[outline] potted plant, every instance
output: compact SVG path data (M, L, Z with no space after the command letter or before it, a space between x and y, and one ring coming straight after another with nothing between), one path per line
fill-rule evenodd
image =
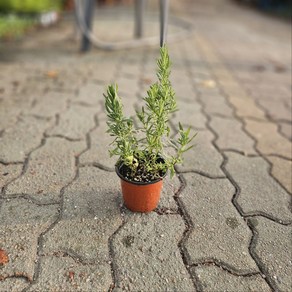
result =
M160 50L160 57L157 62L158 68L157 72L158 82L151 85L144 100L146 106L142 107L140 111L136 111L137 117L140 125L135 128L133 119L123 116L123 106L120 98L118 95L118 85L109 85L105 96L105 106L108 119L107 123L108 127L107 131L111 136L115 137L111 145L113 148L109 150L111 156L116 155L119 157L116 165L116 173L120 177L124 202L127 208L136 212L149 212L156 208L158 204L162 187L162 181L168 170L172 178L175 172L174 166L178 163L182 163L182 154L194 146L189 144L195 136L190 137L190 127L185 131L180 123L178 129L179 134L177 140L171 139L169 121L171 114L177 110L177 106L174 91L169 80L170 70L170 61L167 48L164 45ZM173 149L172 154L167 154L167 150L171 147Z

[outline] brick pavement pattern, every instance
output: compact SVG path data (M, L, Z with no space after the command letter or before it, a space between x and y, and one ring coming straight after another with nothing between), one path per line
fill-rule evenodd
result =
M197 132L196 147L187 153L184 164L177 167L177 175L172 179L166 178L159 207L149 214L133 214L123 206L118 178L114 171L115 159L108 156L108 146L112 140L106 133L106 118L103 102L103 93L108 82L117 82L125 105L125 115L132 116L140 105L148 85L155 81L155 72L158 49L149 47L107 52L94 49L86 55L79 55L76 43L72 41L72 21L68 19L43 32L35 32L18 42L4 43L0 48L0 247L8 256L10 262L0 265L0 291L219 291L284 291L292 291L291 233L292 229L291 198L291 50L289 24L224 0L171 1L170 13L191 22L194 29L190 35L177 42L169 42L169 50L173 63L171 79L177 95L180 111L173 116L171 123L174 129L179 121ZM97 20L98 33L109 39L129 37L129 18L109 18L110 11L102 12ZM111 33L106 29L111 21L114 29ZM170 22L169 35L177 26ZM129 16L129 12L116 8L118 12ZM150 28L152 34L157 27L154 22ZM154 0L149 9L156 8Z

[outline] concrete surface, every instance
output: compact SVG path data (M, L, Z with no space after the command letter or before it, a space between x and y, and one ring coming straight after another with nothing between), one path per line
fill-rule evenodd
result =
M155 81L155 61L158 56L158 46L108 52L95 49L84 55L78 53L79 43L73 40L73 25L70 18L63 19L57 26L32 32L20 41L0 43L0 252L10 260L0 264L0 291L219 291L279 291L292 292L291 229L291 60L290 25L284 21L274 18L227 0L189 1L171 1L171 20L174 15L192 22L193 30L190 36L168 43L173 65L171 79L177 94L180 109L170 122L174 128L179 120L197 132L196 147L186 154L184 164L177 167L178 172L173 180L166 179L158 208L149 214L133 214L123 206L118 178L114 172L115 159L108 156L107 148L112 139L106 134L106 117L103 104L103 94L108 82L118 82L127 115L134 115L136 106L140 106L148 86ZM117 7L99 12L95 25L95 32L104 40L130 39L133 27L130 7ZM147 15L147 35L157 34L157 20L152 14ZM168 34L180 29L171 21ZM154 11L157 7L153 0L148 9Z

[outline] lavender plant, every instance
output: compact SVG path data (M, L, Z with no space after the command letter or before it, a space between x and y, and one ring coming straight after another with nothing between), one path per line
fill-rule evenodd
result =
M171 139L169 121L171 114L178 110L174 91L169 78L171 64L167 48L168 47L164 46L160 50L160 57L157 62L158 68L157 73L158 81L150 86L147 95L144 99L145 105L140 111L136 111L140 126L135 129L133 119L124 116L123 111L123 107L121 99L118 95L118 85L109 85L105 97L105 106L108 119L107 123L108 127L108 133L115 138L111 145L113 147L109 151L111 156L116 155L119 157L117 165L123 167L123 175L130 180L143 182L152 181L160 178L169 170L172 177L175 172L174 166L178 163L183 163L182 154L194 146L189 143L194 139L195 135L190 136L190 128L185 130L181 124L178 125L178 136L177 140ZM171 146L174 150L174 154L170 155L164 150ZM144 138L140 138L141 134L142 132Z

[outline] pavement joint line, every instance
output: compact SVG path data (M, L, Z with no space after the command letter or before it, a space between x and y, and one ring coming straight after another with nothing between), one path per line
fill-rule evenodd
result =
M7 201L7 202L18 199L22 199L26 200L30 203L34 204L38 206L46 206L55 205L59 205L60 201L51 200L51 201L44 202L44 203L38 200L31 196L26 194L21 193L19 194L9 195L9 197L5 196L0 196L0 200Z
M228 148L222 148L222 150L221 148L222 152L231 152L239 154L244 156L247 157L253 158L254 157L260 157L260 155L258 154L248 154L243 151L240 151L236 149Z
M193 223L190 217L185 209L183 202L180 200L180 196L181 192L185 189L187 183L185 179L182 175L178 175L178 178L180 182L180 186L178 190L173 197L177 205L179 214L182 218L184 222L185 226L185 229L181 238L178 244L178 246L184 265L189 274L191 280L196 290L199 291L198 280L199 279L196 279L191 271L190 266L190 257L186 248L185 247L185 243L193 229L194 224Z
M224 119L229 120L233 120L233 117L222 115L224 114L216 113L210 113L210 116L223 118ZM224 99L224 102L227 106L227 104Z
M28 114L26 114L21 112L20 115L19 113L20 118L27 116L34 117L35 119L49 121L53 118L49 117L46 117L35 114L26 113Z
M228 265L223 262L210 258L212 259L203 259L197 263L191 264L191 267L208 266L213 265L218 267L222 269L230 274L234 276L241 277L250 277L256 275L261 275L261 273L260 271L256 272L236 272L235 269Z
M267 157L277 157L288 161L292 161L292 158L288 158L284 156L278 154L272 153L264 155Z
M250 220L247 220L247 224L249 227L252 233L252 236L251 241L249 247L249 251L253 259L254 259L258 266L262 274L262 275L266 276L264 278L265 280L272 290L273 291L279 291L275 282L273 279L273 277L269 275L268 269L266 269L260 258L257 255L255 251L255 248L257 244L258 238L258 233L255 229Z
M78 255L78 254L71 250L58 250L58 251L51 253L43 253L39 255L40 258L47 257L51 256L59 258L67 257L71 258L74 262L82 264L83 266L90 265L96 265L96 262L94 261L88 261L84 260L84 258Z
M235 188L235 192L231 201L231 202L236 210L238 211L239 215L243 217L243 213L242 209L237 203L235 200L238 195L239 190L238 186L235 182L232 177L228 172L225 167L226 164L228 159L224 153L219 148L215 143L218 138L218 134L214 131L210 124L211 118L211 116L206 112L205 107L201 100L201 95L199 91L198 98L198 99L202 107L203 114L204 114L207 120L206 122L207 126L207 130L208 128L213 134L215 138L212 142L215 148L221 154L223 158L223 162L221 166L221 170L225 173L227 178ZM260 271L262 272L263 270L261 265L262 265L260 261L257 261L257 258L252 255L255 254L251 252L251 245L253 241L253 237L254 233L251 227L247 224L247 225L250 229L252 233L251 240L250 238L249 251L251 257L252 257ZM211 76L215 77L210 67L210 65L207 59L206 53L204 53L203 49L196 39L196 43L198 44L199 48L199 52L203 57L204 62L209 70L211 75ZM272 285L270 280L267 280L267 275L263 272L264 278L268 285L273 289L273 285ZM189 74L190 78L192 76L192 72L189 67ZM197 92L198 91L195 84L193 83L194 88ZM232 107L233 111L233 115L235 115L234 110L235 110L233 106ZM223 96L226 98L225 94ZM217 77L215 80L217 81Z
M19 273L11 275L3 276L0 277L0 281L3 281L7 279L23 279L29 283L31 283L32 279L27 275L24 273Z
M174 215L180 215L180 213L176 210L172 208L160 207L159 207L155 209L154 212L159 215L161 216Z
M291 193L279 182L277 178L272 175L272 169L273 165L272 164L266 157L266 155L264 155L257 149L257 145L258 143L257 139L246 130L246 123L245 121L246 117L244 117L240 118L236 112L234 105L227 98L228 94L223 87L219 82L216 83L218 83L221 90L221 92L226 99L226 101L233 110L233 114L236 119L240 122L241 122L243 126L242 129L251 139L255 141L255 145L253 146L254 150L258 153L260 157L264 159L269 165L270 166L268 172L271 177L289 194ZM204 40L203 39L205 48L203 48L201 42L202 40L198 41L196 38L196 41L200 49L201 53L204 57L205 61L208 65L209 69L213 76L216 81L218 81L218 79L216 73L211 70L210 66L210 62L209 58L210 58L209 54L213 54L212 58L214 58L229 72L228 68L221 62L218 56L216 56L211 47L207 42L208 41ZM240 86L239 83L238 86ZM205 51L208 50L207 52ZM264 121L267 122L269 121ZM278 127L277 130L278 132Z
M204 177L211 179L226 179L226 176L213 176L199 170L184 170L186 171L182 170L184 171L175 171L179 174L183 174L192 173L198 174Z
M113 283L110 286L108 290L108 292L112 292L115 287L120 284L119 283L118 278L116 274L117 269L117 265L115 261L114 246L113 242L114 242L115 237L118 233L125 225L128 221L125 218L125 208L121 203L119 206L120 215L122 223L120 225L109 237L108 240L108 247L110 263L111 275Z
M44 146L46 142L46 138L44 133L43 132L43 137L40 144L29 152L26 156L26 157L23 163L23 167L21 172L20 175L19 175L11 180L12 181L7 182L3 187L3 195L5 195L8 185L20 178L26 173L28 166L31 154L38 149L39 149Z
M70 142L75 142L82 141L85 139L78 139L80 138L76 139L67 137L60 134L56 134L48 135L50 134L45 134L45 137L48 138L59 138L64 139Z

